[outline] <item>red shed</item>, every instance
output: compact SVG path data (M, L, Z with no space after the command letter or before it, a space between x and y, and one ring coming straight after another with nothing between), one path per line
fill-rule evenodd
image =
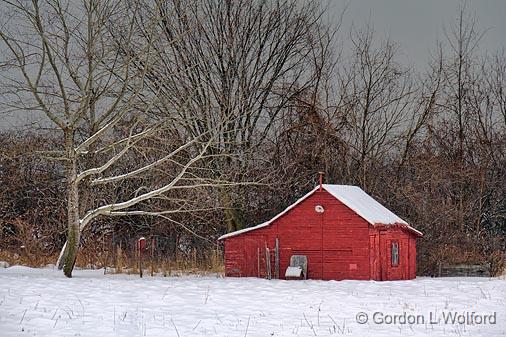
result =
M259 225L223 235L219 240L224 240L225 256L225 276L246 277L264 277L275 274L275 269L279 270L279 278L283 278L293 255L301 255L307 257L307 277L313 279L336 280L350 279L367 280L397 280L412 279L416 277L416 238L422 234L356 186L324 184L315 188L275 217L268 221Z

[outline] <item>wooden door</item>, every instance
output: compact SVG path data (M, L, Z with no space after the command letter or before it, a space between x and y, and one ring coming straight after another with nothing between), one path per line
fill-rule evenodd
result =
M244 271L244 276L255 277L265 277L266 273L266 262L265 245L266 239L265 235L244 239L243 252L245 258Z
M379 250L380 270L380 279L383 281L388 280L388 267L387 240L387 236L385 232L380 232Z
M409 246L407 238L390 237L386 232L380 232L380 256L381 280L400 280L409 278L408 272L409 260Z

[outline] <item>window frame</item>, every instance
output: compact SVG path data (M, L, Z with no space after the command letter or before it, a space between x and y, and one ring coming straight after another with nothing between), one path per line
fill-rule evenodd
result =
M391 246L390 244L391 252L391 266L394 267L398 267L400 263L400 249L399 242L397 241L391 241ZM394 253L395 250L395 255ZM394 258L395 256L395 260Z

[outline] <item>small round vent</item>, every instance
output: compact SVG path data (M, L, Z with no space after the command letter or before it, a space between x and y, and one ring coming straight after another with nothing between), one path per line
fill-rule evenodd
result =
M315 211L318 213L323 213L324 211L324 207L320 205L316 205L315 207Z

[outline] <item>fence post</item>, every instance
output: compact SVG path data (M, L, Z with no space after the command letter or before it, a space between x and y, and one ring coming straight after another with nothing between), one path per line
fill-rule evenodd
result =
M142 238L139 238L137 243L138 253L138 261L139 271L139 275L142 279L143 275L142 266L142 253L146 246L146 240L144 237L140 237Z
M154 257L155 243L156 241L154 236L153 235L151 242L151 276L154 276L154 272L155 264Z

